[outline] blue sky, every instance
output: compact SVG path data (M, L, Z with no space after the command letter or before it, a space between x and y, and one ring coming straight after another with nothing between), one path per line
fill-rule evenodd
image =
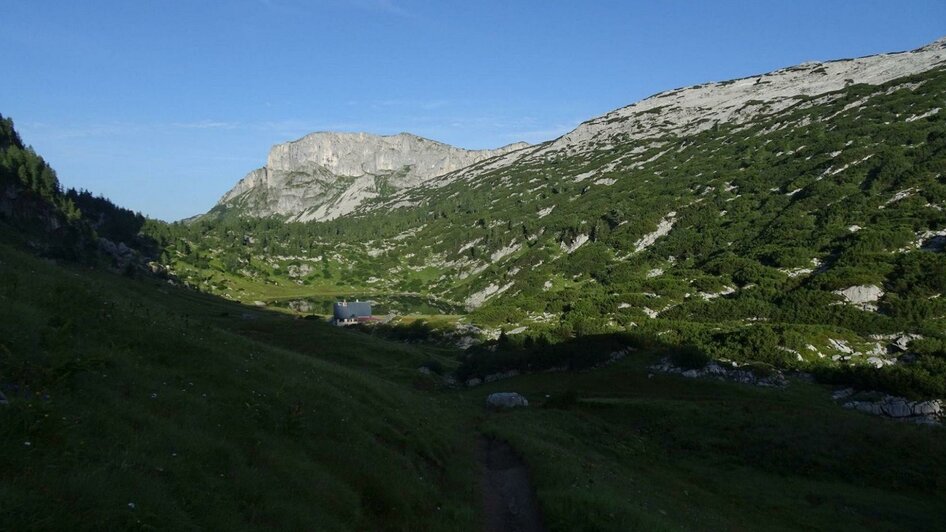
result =
M946 35L946 1L607 1L483 1L469 2L393 0L153 0L89 1L0 0L0 113L13 118L24 139L51 162L65 186L85 188L153 217L173 220L205 211L245 173L263 164L270 146L319 130L346 130L388 134L407 131L466 148L494 147L519 140L538 142L559 136L582 121L668 88L759 73L810 60L832 59L911 49Z

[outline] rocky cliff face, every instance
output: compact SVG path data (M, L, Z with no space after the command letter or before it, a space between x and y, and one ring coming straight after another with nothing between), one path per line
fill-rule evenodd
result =
M409 189L431 181L445 174L484 160L526 147L526 143L516 143L494 150L466 150L406 133L388 136L378 136L365 133L318 132L289 143L276 145L271 150L265 167L252 171L218 202L218 207L238 209L242 214L261 217L279 215L295 221L316 221L332 219L352 212L366 200Z

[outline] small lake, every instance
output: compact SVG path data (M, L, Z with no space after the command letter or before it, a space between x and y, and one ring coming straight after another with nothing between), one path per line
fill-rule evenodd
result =
M444 301L419 295L398 295L346 294L348 295L315 296L300 298L291 298L269 301L270 305L282 308L288 308L303 313L327 315L332 314L332 306L335 302L343 300L352 301L369 301L372 305L372 314L378 316L393 314L402 315L413 314L436 315L465 313L463 308Z

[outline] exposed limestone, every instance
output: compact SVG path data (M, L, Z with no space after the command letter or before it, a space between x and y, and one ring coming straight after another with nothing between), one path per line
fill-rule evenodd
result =
M864 310L875 311L877 310L876 302L884 295L884 291L879 287L875 285L859 285L836 291L834 293L843 297L846 302L856 306Z
M781 372L772 368L765 368L750 366L741 366L735 362L715 361L709 363L702 368L687 369L676 366L667 358L649 368L655 372L677 374L687 378L710 378L765 387L784 387L789 383Z
M491 262L495 262L520 250L522 246L512 241L509 245L502 248L492 253L490 257Z
M670 212L659 222L656 230L645 235L635 242L635 252L639 252L651 246L661 237L666 235L671 231L675 221L676 212Z
M470 310L474 309L482 305L485 301L494 296L502 293L509 289L513 285L513 281L507 284L502 286L492 283L483 289L469 296L465 302L467 308Z
M589 240L589 235L581 234L574 238L571 242L567 244L564 242L560 243L562 250L569 254L573 253L575 251Z
M855 394L852 390L848 389L833 393L833 399L838 400L853 399L843 403L843 407L861 412L895 419L923 424L940 424L944 413L941 400L936 399L923 401L913 401L900 397L885 395L879 398L871 397L878 395L873 393Z
M574 130L534 153L538 155L565 149L572 153L593 150L597 146L610 143L612 138L622 137L631 140L647 139L671 134L680 137L696 134L718 123L740 124L763 114L776 113L799 103L800 99L841 90L849 84L881 84L894 79L925 71L946 62L946 38L910 52L876 55L847 60L807 63L741 79L697 85L663 92L584 123ZM810 105L827 102L812 101L805 102Z
M445 174L527 146L524 142L513 144L494 150L466 150L406 133L387 136L379 136L363 133L316 132L294 141L274 146L271 150L265 167L252 171L218 201L220 207L240 209L244 214L263 217L276 215L299 221L329 220L352 212L367 199L378 197L384 192L414 188Z

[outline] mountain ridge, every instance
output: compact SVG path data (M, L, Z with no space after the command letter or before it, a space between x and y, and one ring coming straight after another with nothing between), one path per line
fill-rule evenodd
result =
M740 107L694 109L705 115L720 112L720 124L705 124L690 116L673 127L653 127L640 136L634 132L664 116L668 109L626 111L627 120L598 120L600 130L557 148L552 141L484 160L424 184L363 204L353 213L325 223L303 224L246 219L195 228L191 241L202 241L209 259L238 265L238 280L226 273L197 279L202 286L242 300L261 300L242 281L315 286L358 293L424 293L461 304L478 325L501 327L537 338L631 329L671 335L676 343L691 343L721 359L762 361L784 367L868 365L901 368L901 354L878 337L918 335L936 339L909 348L912 353L936 351L946 313L943 279L927 272L943 271L942 241L946 232L946 176L941 169L946 151L942 94L946 94L943 41L915 51L831 62L823 75L817 65L781 70L786 77L817 81L828 75L831 93L787 86L796 97L782 97L777 108L759 105L735 118ZM745 84L721 82L710 87L715 91L756 91L754 79ZM752 337L767 347L751 354L739 348ZM261 243L235 247L233 239L248 236ZM177 267L186 272L200 263L187 257ZM871 294L868 301L850 301L851 292Z
M350 213L366 200L384 195L394 191L412 188L470 164L526 147L526 143L514 143L491 150L467 150L405 132L392 135L375 135L363 132L337 132L324 131L311 133L292 141L274 145L269 152L266 165L249 173L221 198L216 208L235 208L244 216L282 216L291 221L316 221L327 220Z

